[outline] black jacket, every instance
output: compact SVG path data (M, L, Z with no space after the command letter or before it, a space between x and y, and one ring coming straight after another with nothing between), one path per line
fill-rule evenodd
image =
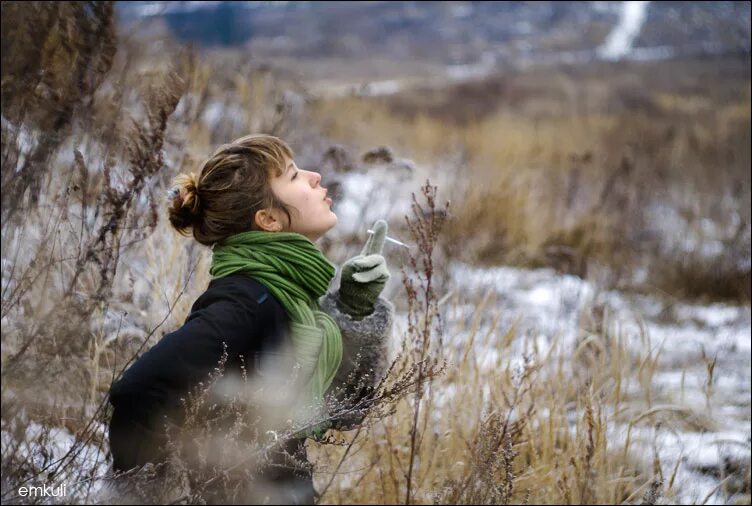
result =
M224 350L224 342L228 356L224 371L240 370L241 363L245 364L247 372L251 375L260 358L284 345L289 337L289 319L283 307L262 284L251 278L238 274L211 281L208 288L194 303L184 325L175 331L166 335L127 369L121 379L111 386L109 401L114 408L109 430L114 471L124 471L147 462L155 463L163 460L165 453L162 447L165 442L164 426L166 414L181 412L181 399L216 368Z

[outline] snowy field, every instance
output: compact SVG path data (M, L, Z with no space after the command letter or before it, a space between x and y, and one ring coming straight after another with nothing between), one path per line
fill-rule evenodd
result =
M749 307L718 304L703 306L668 301L648 296L631 296L613 291L597 293L590 284L574 276L560 275L550 269L529 270L504 267L484 269L454 262L450 269L453 289L460 300L472 301L489 292L494 298L494 306L488 306L477 335L486 335L494 314L501 314L496 332L502 332L518 321L517 337L532 332L542 354L556 337L560 348L575 348L583 314L594 305L604 308L612 325L634 351L647 351L646 346L660 353L652 386L654 394L653 408L669 407L673 410L683 409L689 419L697 418L699 427L663 424L659 427L634 426L631 430L633 455L644 457L646 466L652 462L655 447L659 453L664 476L671 476L679 460L674 488L679 494L674 500L680 504L699 504L710 494L706 504L725 504L721 491L712 492L719 485L721 470L733 470L748 464L750 459L750 386L751 382L750 337L752 331ZM475 306L464 304L465 315L447 311L447 336L460 347L463 343L462 335L454 335L451 330L474 316ZM705 391L708 375L702 356L703 349L707 357L717 357L709 407ZM618 445L626 440L627 424L617 424L608 442ZM490 367L496 362L493 349L484 349ZM635 407L635 414L645 411L640 401ZM521 362L523 350L520 344L517 348Z
M454 350L461 351L469 337L460 333L476 315L478 301L487 296L491 301L483 308L477 336L489 334L495 317L499 315L494 332L503 332L516 323L516 337L531 335L542 354L556 341L559 349L575 349L588 313L596 306L610 326L608 334L620 336L631 352L657 355L656 371L651 380L652 399L649 407L640 396L644 386L634 382L626 386L627 394L634 397L632 416L651 409L680 413L689 423L636 424L630 428L624 414L614 422L608 443L616 446L625 443L629 429L632 453L649 467L657 450L666 482L675 473L672 501L681 504L725 504L722 488L732 484L734 477L726 478L725 473L749 465L751 433L750 403L752 378L751 344L752 326L749 306L721 304L700 305L654 296L600 290L578 277L560 274L552 269L531 270L508 267L482 268L453 261L449 265L448 291L453 294L444 307L445 341L450 359ZM379 184L366 174L349 174L341 177L345 195L336 210L340 220L334 234L365 236L364 231L376 218L384 218L390 223L401 223L409 212L410 193L418 193L418 186L429 174L419 166L413 166L409 174L395 167L384 166L372 169L379 171ZM494 348L476 349L488 367L493 367L499 359ZM391 297L402 289L398 272L393 274L385 292ZM399 314L396 321L395 336L404 335L407 327L406 314ZM513 344L517 360L522 364L524 350L522 341ZM708 369L706 360L715 359L712 382L708 387ZM399 247L386 243L385 256L397 254ZM439 173L430 175L432 185L443 176ZM482 347L486 343L476 340L475 347ZM407 237L394 237L404 243Z

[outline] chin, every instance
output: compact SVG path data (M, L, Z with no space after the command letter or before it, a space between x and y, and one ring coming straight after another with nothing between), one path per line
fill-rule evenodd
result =
M327 229L327 232L333 229L337 224L337 220L335 219Z

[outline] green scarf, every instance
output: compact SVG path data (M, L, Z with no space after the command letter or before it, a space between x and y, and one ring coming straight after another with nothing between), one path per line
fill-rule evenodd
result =
M284 307L289 317L293 350L301 369L302 378L310 378L305 385L313 402L320 402L331 384L340 365L342 357L342 339L340 329L330 316L319 309L318 300L326 291L337 270L308 238L298 233L253 231L248 231L228 237L214 246L210 275L215 279L239 272L256 280L268 288L270 292Z

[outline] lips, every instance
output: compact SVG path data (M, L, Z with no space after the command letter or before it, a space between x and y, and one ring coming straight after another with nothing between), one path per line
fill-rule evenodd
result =
M323 200L326 200L327 198L328 190L325 190L325 192Z

